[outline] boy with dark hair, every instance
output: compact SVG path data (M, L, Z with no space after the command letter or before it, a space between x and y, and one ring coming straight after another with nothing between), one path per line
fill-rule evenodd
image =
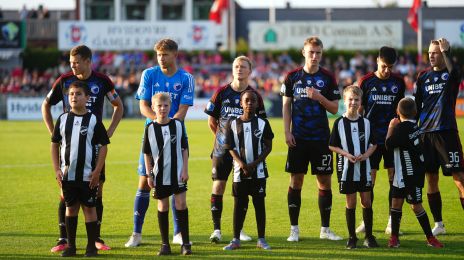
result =
M269 123L266 119L258 118L255 113L258 106L258 96L254 91L246 90L240 94L240 103L244 113L240 117L229 120L226 130L226 137L225 148L228 149L234 160L234 166L233 170L234 176L233 184L234 208L233 227L234 233L234 237L230 244L222 248L225 250L232 250L240 248L240 234L248 207L248 196L252 196L253 203L255 210L258 233L257 247L267 250L272 249L265 240L265 231L266 213L265 209L266 183L266 179L268 175L265 159L272 150L272 140L274 136Z
M369 157L375 151L376 147L374 139L373 129L368 119L364 118L358 114L358 110L361 104L362 90L356 86L349 86L344 89L343 95L346 113L335 121L329 143L329 149L337 154L337 169L340 193L346 194L346 220L349 233L349 237L346 248L351 249L357 248L357 239L355 230L356 196L356 192L360 193L366 235L364 245L369 248L378 247L375 237L372 235L373 215L371 200L372 181Z
M57 181L62 190L66 206L66 214L65 221L68 245L61 256L67 257L76 255L76 233L79 209L81 205L85 216L88 241L85 256L97 256L97 249L95 243L97 236L97 213L95 207L100 176L106 157L109 140L107 133L101 121L93 114L87 111L86 104L90 98L90 91L86 83L82 81L75 81L70 84L68 91L69 101L71 111L60 115L55 125L52 137L51 151L52 161ZM94 146L99 146L98 157Z
M419 139L420 130L414 118L417 112L415 101L410 98L403 98L399 103L397 111L399 118L395 118L390 121L386 142L387 149L391 150L394 154L395 170L392 187L391 217L392 221L392 232L388 244L389 247L397 248L400 244L398 237L400 223L402 215L402 207L405 199L411 206L427 238L427 245L438 248L444 247L434 236L432 232L427 214L422 205L422 189L424 185L424 176L425 172L424 163L424 158L422 152L423 147Z
M372 182L371 200L373 203L374 197L374 189L376 180L376 176L378 169L383 156L384 166L387 170L389 179L390 187L393 176L393 156L391 151L387 151L384 144L387 131L390 120L396 116L396 108L400 99L404 97L405 88L405 82L401 76L393 73L393 67L397 60L397 54L396 49L386 46L380 48L377 60L377 70L366 75L360 80L359 85L363 92L362 101L362 106L360 110L361 114L369 120L372 126L376 138L374 143L378 146L370 158ZM385 230L386 234L391 234L391 219L389 218L387 226ZM363 221L360 226L356 229L357 233L366 231L365 230ZM391 201L391 192L389 192L389 201Z
M188 143L184 125L179 119L171 119L169 115L171 108L171 100L168 93L156 93L152 99L152 108L156 115L156 119L146 126L143 145L143 148L148 185L155 190L153 192L153 197L158 200L158 220L162 241L162 245L158 255L167 255L171 254L171 249L169 243L169 222L168 218L169 208L169 196L174 195L176 211L178 219L178 223L183 243L181 247L181 252L184 256L192 253L189 237L188 216L188 211L186 202L187 180L189 179L188 170Z

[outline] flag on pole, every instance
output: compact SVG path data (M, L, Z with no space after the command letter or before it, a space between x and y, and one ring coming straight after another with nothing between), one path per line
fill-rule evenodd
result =
M418 12L421 7L421 0L413 0L413 3L408 13L407 20L410 25L415 32L418 32L418 26L419 28L418 21Z
M228 0L214 0L213 4L211 7L209 15L209 19L219 24L222 22L222 12L228 8Z

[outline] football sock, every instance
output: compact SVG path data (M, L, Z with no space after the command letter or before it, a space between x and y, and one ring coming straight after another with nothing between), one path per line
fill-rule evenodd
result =
M233 224L234 238L239 239L240 237L240 232L243 227L243 223L245 218L249 200L247 195L242 197L235 197L234 200L234 207Z
M161 234L162 244L164 244L168 245L169 243L169 218L168 220L169 211L163 212L158 211L158 221L160 233Z
M258 234L258 238L264 238L265 236L266 217L265 204L265 198L256 196L252 199L254 205L255 211L255 215L257 226Z
M65 203L64 198L60 197L60 200L58 210L59 229L60 235L59 239L66 239L67 237L66 227L65 220L66 207Z
M370 237L372 236L373 218L373 212L372 208L363 208L362 210L364 223L365 225L365 235L366 237Z
M211 211L214 228L216 230L220 230L221 228L221 221L223 205L223 195L219 195L213 194L211 196Z
M183 244L189 244L190 241L189 236L189 225L188 208L187 208L183 210L175 210L177 214L178 218L178 223L182 238Z
M298 225L298 222L301 204L301 189L294 189L290 187L288 189L288 194L287 198L288 202L288 208L291 225L294 226Z
M178 222L178 218L177 211L175 205L175 196L171 196L171 208L172 212L173 226L174 235L179 234L177 233L181 232Z
M76 247L75 240L76 242L76 235L78 220L78 216L66 216L65 219L68 242L69 247Z
M102 197L97 197L96 204L97 222L97 226L96 231L97 237L98 239L101 235L100 233L102 220L103 212L103 208Z
M428 216L425 210L423 210L423 211L417 214L416 213L416 218L417 218L427 238L433 236Z
M442 201L440 192L436 192L436 193L427 194L429 205L429 206L435 222L442 222Z
M134 232L139 233L141 234L144 221L145 215L149 205L150 199L150 191L149 191L138 189L136 195L134 205Z
M354 238L356 237L355 226L356 219L355 215L356 211L356 208L351 208L353 209L346 208L346 221L349 234L350 238Z
M391 208L390 212L391 218L391 234L398 237L399 233L400 224L402 216L402 209L397 209Z
M393 181L389 181L389 192L388 196L389 210L389 212L392 207L392 193Z
M97 236L97 231L98 221L94 221L92 222L87 222L85 223L86 227L87 237L88 241L87 246L87 250L92 250L92 251L96 250L95 243Z
M329 227L330 225L330 218L332 203L332 191L330 190L319 190L318 201L321 219L321 227Z

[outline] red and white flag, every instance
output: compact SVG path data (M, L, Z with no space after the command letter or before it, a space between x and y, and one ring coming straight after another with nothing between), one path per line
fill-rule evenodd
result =
M210 10L209 19L217 23L218 24L220 24L222 20L222 12L228 8L228 1L230 0L214 0L214 2Z
M421 0L413 0L413 3L408 13L407 20L410 25L415 32L419 31L418 30L418 12L421 7Z

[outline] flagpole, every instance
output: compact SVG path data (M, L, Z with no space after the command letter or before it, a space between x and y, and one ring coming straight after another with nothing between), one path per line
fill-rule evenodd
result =
M422 0L420 0L420 4L418 10L417 17L418 15L418 22L417 41L417 58L418 66L422 61L422 53L423 49L422 42L422 8L423 4Z
M230 0L229 3L230 10L229 13L229 39L230 55L232 59L235 58L236 54L236 37L235 18L235 2L234 0Z

